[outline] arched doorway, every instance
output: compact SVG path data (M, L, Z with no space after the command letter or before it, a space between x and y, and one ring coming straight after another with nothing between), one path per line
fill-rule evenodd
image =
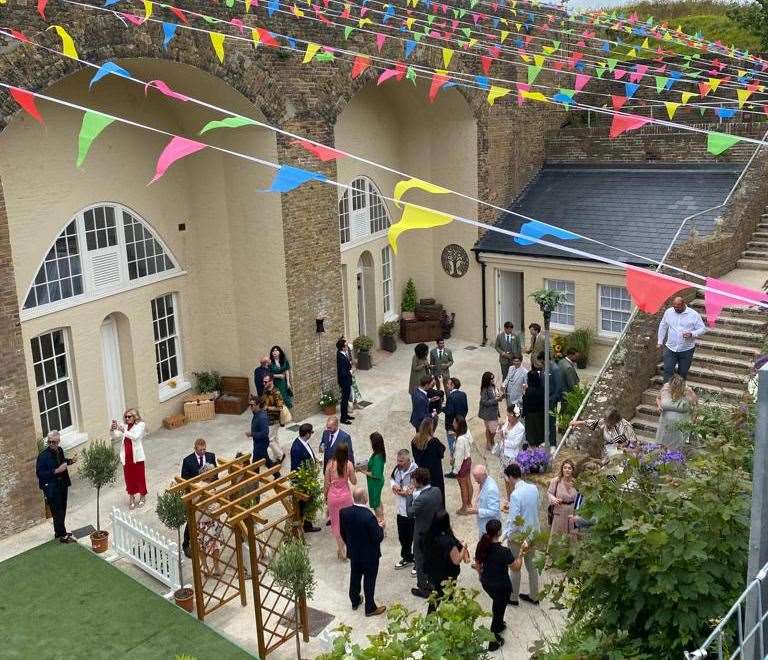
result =
M359 336L372 336L375 331L376 317L376 307L374 273L374 262L370 252L364 251L360 256L357 264L356 277L358 321L358 330Z

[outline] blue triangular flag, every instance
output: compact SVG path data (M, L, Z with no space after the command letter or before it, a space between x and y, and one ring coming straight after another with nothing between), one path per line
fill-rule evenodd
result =
M174 38L177 27L177 24L172 22L164 22L162 27L164 34L163 46L165 49L173 38Z
M121 0L106 0L104 6L104 7L108 7L116 4Z
M311 180L324 181L327 177L321 173L309 171L291 166L281 165L277 171L270 187L266 192L288 192Z
M92 78L89 84L90 89L94 84L107 75L112 74L122 77L130 78L131 77L129 72L112 61L107 61L101 66Z
M395 14L395 10L394 6L390 5L389 5L385 11L382 19L382 23L384 24Z
M297 43L295 39L291 37L285 37L288 42L291 48L295 50L297 46Z
M413 40L408 40L406 43L405 47L405 51L404 55L406 59L410 57L417 45L415 41Z
M482 89L490 89L490 82L487 76L476 75L475 80L476 84Z
M268 15L271 17L275 11L279 10L279 0L268 0Z
M715 111L717 116L722 119L729 119L735 116L737 110L734 108L717 108Z
M533 220L522 225L520 229L519 233L525 236L529 236L535 239L539 239L544 236L548 235L565 240L575 240L581 238L576 234L571 232L539 221ZM520 245L530 245L534 243L534 240L529 240L521 236L513 238L515 242Z
M558 93L551 97L553 101L559 102L567 105L575 103L574 99L566 94L562 93Z
M635 83L625 82L625 96L628 98L632 98L635 93L639 87L639 83Z

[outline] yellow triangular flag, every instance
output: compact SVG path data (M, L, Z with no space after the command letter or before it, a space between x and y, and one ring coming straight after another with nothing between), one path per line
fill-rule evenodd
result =
M752 91L744 89L737 89L738 105L739 108L742 108L745 103L749 98L752 94Z
M712 92L715 92L721 82L721 80L716 78L709 78L709 80L708 81Z
M257 48L260 42L260 34L258 30L252 28L251 33L252 31L252 39L254 43L254 44Z
M519 32L522 28L522 23L516 22L515 25L516 31L518 31Z
M505 30L501 30L500 33L500 43L504 44L504 42L508 37L510 33L509 31Z
M398 203L406 192L414 188L420 189L433 194L446 194L451 192L450 190L423 180L414 178L399 181L395 186L393 196L396 201L396 205L401 206Z
M223 63L224 61L224 49L223 45L225 37L225 35L221 33L217 32L210 32L209 34L215 52L220 62Z
M479 41L475 38L470 38L468 43L468 47L471 48L475 46L478 42Z
M681 102L683 105L687 104L690 100L692 98L698 96L698 94L692 92L686 91L681 93Z
M53 25L46 29L55 29L55 30L62 41L62 53L66 56L75 59L79 59L77 51L75 47L73 39L63 27L58 25Z
M664 103L670 120L673 119L676 112L680 104L676 102L666 101Z
M448 68L454 53L453 49L442 47L442 56L445 68Z
M534 55L534 60L535 66L542 67L544 64L545 60L544 56L540 55Z
M521 91L520 94L522 98L544 102L548 102L549 100L542 92Z
M406 25L409 30L411 30L414 22L416 18L410 17L406 19Z
M742 77L746 75L746 70L738 70L738 77Z
M526 62L530 62L531 60L531 58L529 56L522 52L520 52L519 55L521 59Z
M358 22L358 28L362 28L366 25L370 25L374 23L373 22L370 18L365 17L367 18L361 18Z
M499 20L503 25L508 26L508 20L505 18L500 18Z
M143 0L143 4L145 9L145 15L144 20L146 21L152 16L153 12L153 2L150 0Z
M547 55L551 55L555 52L555 48L551 46L542 46L542 52L546 54Z
M635 58L637 57L637 53L635 48L633 48L627 53L627 57L631 58Z
M294 4L292 8L292 12L295 16L300 18L305 16L303 15L305 15L303 11L295 4Z
M247 14L250 10L251 4L252 4L252 0L245 0L245 6L246 12Z
M310 62L321 48L321 46L315 43L309 42L307 45L304 57L302 63L305 64Z
M510 89L498 86L492 85L490 88L487 98L489 105L493 105L495 101L510 93Z
M453 220L453 216L431 210L413 206L406 203L405 208L401 217L400 221L390 226L388 230L388 239L394 253L397 254L397 240L400 234L407 230L418 229L426 229L440 226L448 224Z
M650 48L649 39L647 38L646 37L641 46L641 48L645 49L649 49Z

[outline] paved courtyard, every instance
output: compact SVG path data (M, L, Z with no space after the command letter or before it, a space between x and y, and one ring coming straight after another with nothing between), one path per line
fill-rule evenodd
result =
M373 404L355 412L356 420L347 430L351 432L357 460L365 459L370 453L368 435L377 430L385 437L387 453L387 473L391 470L397 449L410 446L412 430L409 424L410 404L407 387L413 347L398 343L398 350L392 354L376 350L373 370L357 373L363 396ZM154 512L155 496L164 489L179 472L181 459L190 452L195 438L205 437L209 449L222 458L232 458L237 451L250 452L250 440L243 434L249 429L250 412L240 416L219 415L214 421L192 423L172 431L161 429L150 434L145 443L149 493L146 507L136 510L137 517L156 530L164 531ZM318 583L317 595L310 606L335 616L328 629L344 622L354 628L354 638L361 642L384 625L385 617L366 618L361 610L352 613L347 594L349 565L336 559L335 544L328 527L319 533L308 535ZM473 462L486 462L499 483L501 479L497 458L485 455L482 425L477 416L480 376L486 370L499 371L495 350L452 338L446 344L453 352L455 364L451 374L460 378L470 404L470 428L475 439ZM399 555L392 492L386 487L382 498L388 526L384 542L377 586L377 600L381 605L398 601L413 609L425 609L425 602L411 595L410 588L416 584L407 570L395 571L393 566ZM506 644L494 657L511 659L528 657L527 649L534 640L553 633L559 628L564 615L543 603L538 608L525 603L507 610ZM206 618L206 622L227 637L255 654L257 645L249 593L249 605L243 609L236 600ZM95 493L73 473L73 486L70 491L67 527L73 529L95 523ZM0 542L0 561L47 541L53 534L48 521ZM452 522L457 535L474 549L478 536L474 517L453 516ZM102 512L109 512L114 505L128 510L121 474L117 484L102 493ZM116 565L159 593L167 591L163 586L126 561L119 560ZM601 347L595 351L589 368L580 372L583 381L595 375L607 352L607 348ZM447 509L452 513L459 507L458 486L453 480L446 480ZM467 565L463 565L459 581L460 585L480 588L477 574ZM312 638L302 655L313 657L326 649L320 640ZM294 657L294 644L287 644L271 657L282 658ZM280 438L287 451L296 434L282 428ZM325 417L319 414L302 421L310 421L318 431L324 425ZM490 610L490 600L482 591L478 597L486 609ZM527 576L523 573L521 592L527 591ZM442 419L437 433L444 442ZM312 442L316 448L320 437L316 432Z

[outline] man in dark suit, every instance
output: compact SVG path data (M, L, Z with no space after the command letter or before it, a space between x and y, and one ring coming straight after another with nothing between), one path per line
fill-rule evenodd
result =
M68 466L76 463L76 458L66 459L60 446L60 436L59 431L53 430L48 433L47 440L47 447L38 455L36 463L36 473L40 489L43 493L52 515L55 537L60 543L72 543L76 542L73 536L66 531L65 521L68 493L71 482L68 472Z
M264 390L264 377L270 375L269 365L270 359L267 355L261 357L260 362L260 366L254 370L254 382L258 396L261 397Z
M324 473L326 465L333 457L337 443L343 442L347 444L349 451L349 459L354 465L354 455L351 437L348 433L338 428L339 421L337 417L331 416L327 421L325 430L322 435L319 449L323 452L323 469Z
M549 389L549 410L550 414L548 418L549 428L549 438L550 446L554 447L557 446L556 426L556 417L557 405L560 401L562 397L562 376L561 371L558 365L554 360L550 359L549 370L550 368ZM537 355L538 362L543 368L545 357L544 350Z
M310 444L310 440L313 433L313 426L307 422L299 426L299 434L292 444L290 452L290 463L292 472L298 470L302 464L308 462L314 467L316 463L316 458L313 450ZM305 533L312 532L317 532L321 529L314 525L312 520L305 519L303 522L303 529ZM303 518L305 509L306 503L300 500L299 505L300 512Z
M447 385L446 381L450 378L450 368L454 363L451 350L445 347L445 341L442 337L436 340L436 347L431 350L429 355L431 372L435 379L435 387L439 388L446 389Z
M181 475L182 479L190 479L198 475L202 472L205 465L216 465L216 458L214 453L206 451L207 446L206 442L202 437L195 440L193 453L185 457L182 462ZM182 548L185 556L191 557L190 548L190 533L187 525L185 525Z
M417 587L411 590L412 594L426 599L432 590L426 572L423 543L436 513L443 508L443 498L441 490L431 486L430 472L425 468L416 468L411 477L411 482L414 488L413 493L406 499L406 509L409 517L414 518L414 541L413 545L417 576Z
M432 376L423 376L420 381L419 387L415 389L411 395L412 403L412 410L410 422L417 432L423 420L430 416L429 409L429 399L427 391L430 387L433 380Z
M518 334L514 332L514 324L510 321L504 322L504 330L497 335L494 345L495 349L499 355L500 364L502 375L502 380L506 378L513 356L522 356L522 347L521 340Z
M349 415L349 401L351 397L352 375L351 371L352 365L349 357L345 349L347 341L341 337L336 343L337 351L337 374L338 382L341 392L341 401L340 405L341 411L341 423L350 424L354 417Z
M559 363L562 385L561 400L564 400L565 395L579 384L580 378L576 369L576 365L579 355L577 350L571 347L566 350L566 355Z
M386 606L377 606L375 602L375 587L381 554L380 545L384 535L383 529L367 505L367 490L361 486L354 486L353 493L354 506L342 508L339 517L341 538L346 545L348 558L350 562L350 581L349 594L353 610L357 610L361 601L360 587L362 582L365 599L365 613L367 617L379 615L385 612Z
M245 436L251 438L253 443L251 457L253 463L264 458L267 468L272 467L273 464L268 454L269 438L269 421L264 397L259 398L250 400L249 406L252 413L251 426L251 431L245 432Z
M460 390L461 384L458 378L453 377L448 379L447 384L447 394L445 408L444 407L446 435L449 451L451 458L451 471L444 476L451 478L455 478L454 465L453 459L456 437L453 427L453 421L457 416L461 416L466 419L468 412L468 404L466 394Z

